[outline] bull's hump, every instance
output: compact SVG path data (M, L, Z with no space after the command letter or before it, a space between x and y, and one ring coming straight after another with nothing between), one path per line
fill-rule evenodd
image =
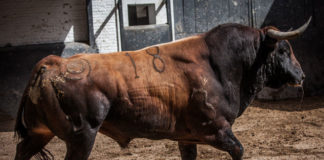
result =
M164 53L170 57L174 62L195 63L199 63L203 62L205 57L208 57L209 53L208 47L207 46L204 40L201 36L194 36L186 38L183 39L168 43L160 45L159 47L162 54Z
M178 40L177 40L173 42L166 43L158 45L161 49L165 49L170 51L177 50L177 51L180 50L183 52L189 52L192 50L208 51L206 50L208 49L202 36L192 36L190 37L185 38Z

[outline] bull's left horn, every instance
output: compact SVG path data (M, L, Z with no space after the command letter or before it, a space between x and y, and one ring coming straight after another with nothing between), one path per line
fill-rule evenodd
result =
M270 37L276 39L280 40L287 39L292 39L300 35L305 31L309 24L312 18L312 16L310 16L310 17L306 23L297 29L292 31L284 32L279 31L272 29L268 29L266 34Z

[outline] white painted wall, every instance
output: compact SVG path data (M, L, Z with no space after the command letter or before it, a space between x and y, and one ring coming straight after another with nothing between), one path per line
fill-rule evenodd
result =
M13 46L48 43L84 41L88 41L87 21L86 6L86 0L63 0L59 1L55 0L2 0L0 3L0 47L2 47L9 44Z
M100 53L105 53L114 52L118 51L118 44L117 39L118 31L116 25L116 15L113 11L115 4L114 0L92 0L92 8L93 22L93 26L96 44ZM111 13L112 15L110 18L108 17Z

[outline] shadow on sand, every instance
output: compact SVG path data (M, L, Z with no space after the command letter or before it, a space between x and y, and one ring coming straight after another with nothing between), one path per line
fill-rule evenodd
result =
M266 100L256 100L249 106L256 107L265 109L278 110L291 112L296 111L302 111L316 109L320 108L324 108L324 96L315 96L311 97L305 97L303 100L302 98L298 99L291 99L274 101Z

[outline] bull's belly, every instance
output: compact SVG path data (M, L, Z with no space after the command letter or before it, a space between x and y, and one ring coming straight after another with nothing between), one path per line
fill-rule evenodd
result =
M106 120L102 125L102 126L99 131L103 134L115 140L122 147L126 147L131 140L137 138L145 138L153 140L169 139L169 140L186 142L189 143L201 144L205 144L200 138L190 134L190 133L186 132L183 130L172 130L174 131L166 130L160 130L162 129L156 130L157 129L151 130L146 129L148 128L143 128L140 126L131 126L131 123L124 125L123 123L119 123L113 122Z
M117 100L117 103L113 104L111 111L106 119L109 119L120 123L124 123L124 125L132 125L128 126L137 130L139 128L144 131L151 132L155 132L160 131L165 132L170 132L174 131L176 118L179 113L180 108L186 105L185 101L187 98L187 94L182 94L180 86L169 83L165 83L154 86L139 87L128 89L127 95L124 96Z
M158 107L154 106L144 106L134 105L130 107L122 107L121 106L122 110L116 109L117 110L112 109L108 115L106 121L112 124L122 132L132 132L133 134L137 133L140 135L163 133L172 133L175 128L175 123L176 121L172 113L167 110L161 106Z
M110 111L101 128L100 132L112 138L121 144L135 138L146 138L154 140L163 139L168 139L176 141L180 141L189 143L204 144L200 137L192 133L188 128L184 117L181 111L174 108L174 106L169 106L163 103L153 102L158 100L154 98L143 98L142 100L134 101L133 105L124 103L119 103L119 106L112 106Z
M174 139L175 135L176 132L163 128L160 126L153 125L149 126L152 128L145 127L146 123L135 123L127 121L123 121L119 122L111 121L106 120L103 124L100 130L100 131L109 136L115 139L115 137L120 137L133 139L134 138L145 138L157 140L158 139Z
M102 126L107 129L107 127L113 128L114 132L116 131L120 134L124 134L127 136L132 137L156 139L169 138L173 137L179 130L179 118L181 114L181 108L187 105L186 100L188 96L178 85L167 83L162 83L158 85L132 88L131 88L114 102L107 116L105 125Z

